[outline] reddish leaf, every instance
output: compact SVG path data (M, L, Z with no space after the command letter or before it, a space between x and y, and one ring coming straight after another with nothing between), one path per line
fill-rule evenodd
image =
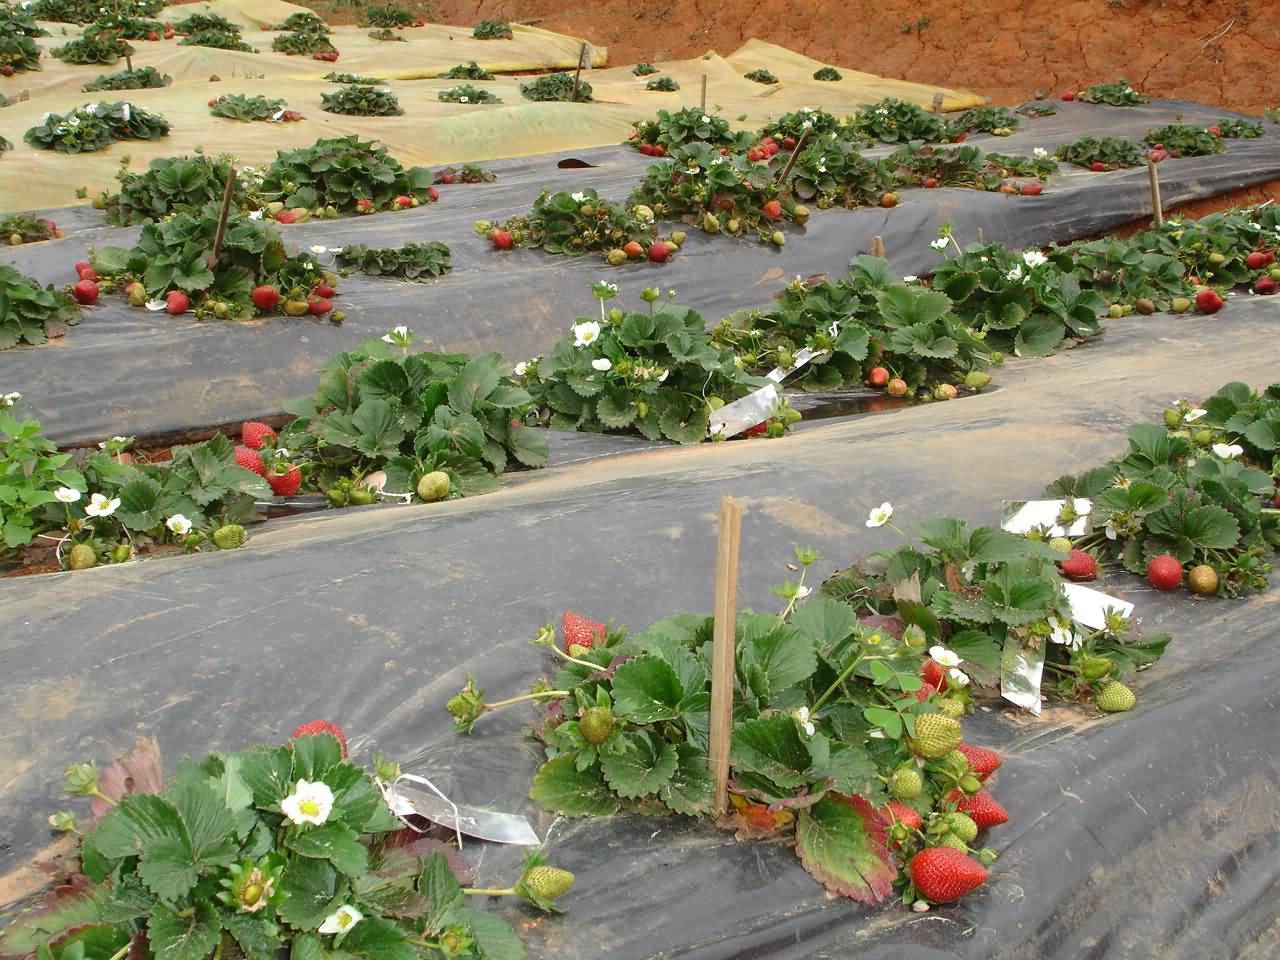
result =
M115 802L129 794L159 794L164 788L164 779L159 744L154 738L138 737L131 752L113 762L99 774L99 790ZM98 798L92 798L90 809L95 821L100 821L110 810L112 806Z
M878 903L890 895L899 867L886 846L886 825L875 808L862 797L841 795L832 793L812 807L800 812L796 833L797 852L805 869L829 890L864 903Z

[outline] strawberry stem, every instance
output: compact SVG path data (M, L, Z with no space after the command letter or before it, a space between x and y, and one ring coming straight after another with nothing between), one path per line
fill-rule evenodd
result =
M815 714L829 698L843 683L852 673L855 668L865 659L865 654L860 653L841 673L836 679L813 704L810 708L811 714Z
M549 646L555 653L567 662L577 665L589 668L594 672L603 669L600 665L576 658L563 651L553 643Z
M517 891L513 888L464 888L460 891L465 895L476 896L515 896Z
M489 711L517 703L544 698L563 698L569 696L572 691L564 690L551 690L531 693L491 703L485 704L485 710ZM590 665L594 670L596 665Z

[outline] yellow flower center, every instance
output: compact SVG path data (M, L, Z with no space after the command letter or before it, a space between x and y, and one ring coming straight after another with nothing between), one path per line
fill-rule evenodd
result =
M320 812L320 806L315 800L306 799L299 802L299 809L302 814L312 817L319 816Z
M340 928L345 929L351 925L352 920L349 914L344 913L340 913L337 919L337 924Z

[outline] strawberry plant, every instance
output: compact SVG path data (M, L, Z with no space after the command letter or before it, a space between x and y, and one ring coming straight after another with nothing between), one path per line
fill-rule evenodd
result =
M125 70L107 75L100 75L93 81L82 86L83 92L92 92L108 90L143 89L166 87L172 83L173 78L167 74L162 74L153 67L147 67Z
M574 75L561 72L539 76L526 83L520 83L521 94L526 98L535 101L557 101L588 102L592 100L592 87L586 80L580 78L576 83L576 93Z
M1143 165L1146 160L1145 153L1138 144L1126 139L1107 136L1095 137L1089 136L1059 146L1054 154L1059 160L1099 172Z
M1057 162L1042 148L1035 148L1031 157L1001 154L993 152L985 154L985 166L988 174L983 185L989 189L993 179L1002 179L1012 177L1034 177L1041 180L1045 180L1059 169Z
M327 34L329 30L328 24L320 17L309 11L299 11L290 15L280 24L270 29L278 31L306 33L320 33Z
M210 113L214 116L246 122L257 121L285 121L293 119L300 119L301 115L287 109L285 99L233 94L217 98L210 107Z
M803 147L796 156L787 185L796 199L806 203L812 200L818 209L827 209L837 206L849 208L878 203L885 192L893 188L898 181L892 161L866 158L860 154L853 144L832 134L819 141Z
M153 159L144 172L134 173L128 170L127 161L123 161L116 176L121 185L117 194L104 193L100 199L109 223L120 226L162 219L178 211L192 213L221 200L230 168L230 157L211 158L203 154L189 156ZM233 208L244 209L250 205L248 187L239 179L233 195Z
M169 135L169 124L164 118L127 102L86 104L65 116L49 113L41 124L28 130L25 135L26 142L35 147L69 153L90 152L103 149L118 140L129 139L153 140Z
M861 622L852 607L831 595L798 602L816 552L797 548L794 565L801 577L773 588L787 604L780 614L737 613L729 783L729 822L742 838L792 845L804 869L832 893L870 904L886 901L899 887L903 901L951 901L984 882L995 852L970 850L982 830L1006 822L1009 816L982 784L1001 765L998 754L964 743L961 719L973 696L960 684L959 655L944 647L940 626L930 618L912 633ZM625 814L718 816L708 766L712 617L677 613L633 635L567 612L560 637L550 624L533 641L554 655L551 681L539 680L528 694L491 702L472 679L446 706L460 732L469 732L486 715L515 703L537 706L533 732L546 757L531 783L530 797L548 812L571 817ZM945 697L922 679L929 639L949 681ZM948 870L921 870L924 860L940 854L952 858ZM991 649L974 643L975 656L989 663Z
M379 78L347 73L335 72L331 72L325 75L323 79L332 82L363 85L376 85L385 83L386 81Z
M404 8L392 5L368 6L363 12L361 18L361 25L383 28L402 28L422 25L412 12Z
M51 821L76 836L71 860L82 872L58 875L47 906L6 929L6 948L33 954L51 952L50 942L91 942L105 956L129 947L144 932L151 950L192 956L260 951L259 956L318 953L338 938L350 954L371 960L412 955L426 959L465 956L514 959L526 955L518 935L500 915L467 907L468 899L505 893L547 913L572 886L574 874L549 866L539 853L527 856L516 883L508 889L463 889L470 870L446 843L408 828L390 809L379 788L398 777L398 765L381 759L375 775L348 761L345 733L329 722L318 721L298 727L289 743L183 760L166 785L157 742L145 739L101 774L93 763L72 764L65 775L64 790L85 804L90 814L83 826L72 811L56 813Z
M660 72L660 68L654 66L653 64L645 62L641 62L634 65L632 69L633 76L642 77L651 75Z
M996 135L1009 135L1017 128L1020 122L1018 116L1007 108L986 106L967 110L948 120L947 124L953 139L958 135L970 133L992 133Z
M1140 251L1172 257L1181 262L1189 275L1210 286L1230 287L1251 282L1256 271L1249 266L1248 257L1252 251L1280 249L1280 213L1272 205L1210 214L1197 220L1169 219L1163 227L1138 234L1130 240Z
M50 34L36 22L29 7L25 8L6 3L0 10L0 36L24 36L30 38L48 37Z
M272 40L272 50L290 55L309 55L317 53L330 53L336 50L331 41L327 28L322 23L321 30L301 30L279 34Z
M496 79L494 74L481 67L474 61L470 61L467 65L460 64L456 65L440 75L441 79L462 79L484 81Z
M52 286L42 287L34 280L20 273L9 265L0 264L0 349L6 349L22 343L37 345L45 343L48 338L62 336L67 326L78 324L80 315L79 308L72 299Z
M394 41L399 42L407 42L407 38L402 35L397 33L390 28L382 28L368 32L368 38L382 42Z
M754 82L766 85L773 85L779 82L778 78L767 69L763 68L759 68L744 74L745 78Z
M84 31L84 36L92 36L104 34L113 34L126 40L158 40L164 31L164 24L157 20L148 19L131 14L108 11L98 16Z
M895 98L887 98L877 103L866 106L858 111L852 125L859 135L865 139L888 143L903 143L918 140L928 143L938 143L949 139L946 122L939 116L929 113L918 106Z
M704 112L696 108L686 108L676 111L658 110L655 120L636 121L629 141L644 153L646 145L652 146L660 145L665 153L692 143L706 143L713 146L740 149L745 146L749 138L747 134L735 134L727 121L716 115Z
M19 419L13 407L21 400L20 394L13 393L0 396L0 556L10 556L16 549L29 545L40 532L51 528L44 521L46 507L57 502L54 491L61 488L79 492L85 489L84 477L70 465L71 455L58 452L55 444L43 436L39 422L33 419ZM11 267L0 266L0 291L7 293L14 289ZM8 334L11 324L7 315L0 319L0 338Z
M760 130L758 135L760 140L771 138L784 145L787 138L798 142L802 136L808 136L813 143L818 136L834 133L843 139L854 140L859 139L857 133L833 114L823 110L811 108L807 108L787 113L775 121L770 121ZM794 149L794 143L786 148Z
M601 321L581 317L545 356L522 366L520 377L539 407L541 416L555 429L598 432L623 430L638 433L652 440L664 437L679 443L698 443L707 440L710 416L720 405L745 395L758 382L741 374L730 350L711 344L701 315L690 309L665 303L654 306L657 290L645 291L650 309L632 312L605 309L605 302L617 294L614 285L602 282L593 288L601 302Z
M396 97L390 90L362 85L349 85L331 93L322 93L322 109L330 113L366 116L396 116L404 113Z
M1047 102L1035 102L1033 101L1018 108L1015 112L1020 115L1035 119L1057 115L1057 108L1054 104Z
M313 146L280 152L266 172L259 191L265 200L281 201L289 208L331 206L350 213L367 203L370 210L391 208L397 198L405 195L424 203L430 200L432 172L424 167L405 168L386 152L385 146L351 136L318 140Z
M94 21L105 12L101 0L34 0L22 10L32 18L38 20L68 23L88 24ZM154 17L164 9L167 0L133 0L130 5L134 15L144 17Z
M17 32L0 33L0 69L7 67L16 73L40 69L39 61L41 49L31 37Z
M401 277L405 279L426 281L443 275L451 269L451 256L449 248L443 243L432 241L425 243L409 243L397 248L371 249L361 244L348 244L339 255L339 263L373 276Z
M244 41L240 33L220 30L202 30L184 37L179 43L183 45L196 46L218 49L257 53L258 51Z
M1053 261L1103 297L1108 304L1135 306L1142 300L1149 300L1151 309L1170 310L1175 299L1189 295L1192 289L1186 278L1184 266L1173 256L1145 251L1136 244L1122 240L1104 238L1096 241L1076 243L1052 256Z
M499 97L488 91L476 87L470 84L462 84L438 92L437 99L443 102L452 102L464 104L489 104L502 102Z
M209 12L193 13L173 24L174 30L181 35L190 35L206 31L218 31L239 34L241 30L239 26L219 14Z
M545 467L548 449L545 433L524 423L533 403L528 392L505 375L506 365L496 354L477 355L410 353L411 334L403 326L333 359L322 374L314 395L289 407L299 418L282 429L279 442L292 450L307 452L318 465L313 481L326 491L342 477L386 471L385 491L418 493L421 499L440 499L442 495L469 496L494 491L511 460L527 468ZM448 476L444 491L429 492L424 481L441 471Z
M495 174L478 165L468 163L462 165L461 169L450 166L443 168L435 173L432 181L436 184L443 184L464 183L469 184L494 182L497 178Z
M655 236L651 217L633 208L627 209L600 198L594 189L572 193L562 192L552 193L545 191L537 197L528 215L509 219L501 225L516 246L540 247L550 254L580 255L592 251L616 251L632 243L647 248ZM493 224L482 221L475 226L479 234L490 236ZM624 252L621 263L628 257Z
M82 36L50 50L50 55L69 64L113 64L122 59L135 53L134 48L114 32L86 33Z
M834 82L842 80L842 76L838 70L832 67L825 66L816 70L813 76L814 80L830 82Z
M1228 139L1252 139L1262 137L1264 132L1262 123L1236 118L1222 118L1215 124L1221 137Z
M1258 394L1242 383L1230 383L1197 408L1183 402L1165 411L1163 424L1141 423L1129 428L1127 454L1083 474L1059 478L1049 489L1051 495L1092 498L1087 532L1072 541L1073 548L1089 551L1105 562L1118 562L1131 573L1146 574L1155 557L1171 556L1173 567L1210 567L1214 592L1228 597L1266 589L1276 548L1280 548L1280 514L1269 508L1276 493L1275 458L1280 440L1280 385Z
M0 155L7 151L9 151L13 149L12 143L2 136L0 136Z
M1225 144L1222 137L1203 128L1180 124L1173 124L1149 130L1143 140L1150 146L1160 145L1171 157L1199 156L1217 154L1225 151Z
M680 85L674 78L667 76L652 78L646 82L645 89L649 91L662 92L675 92L680 89Z
M1079 100L1089 103L1116 106L1135 106L1150 103L1151 97L1136 91L1128 82L1122 78L1117 82L1093 84L1077 95Z
M0 242L6 242L12 246L33 242L39 242L55 238L55 227L52 221L27 214L0 215Z
M498 39L513 39L513 33L509 24L505 21L482 20L474 27L472 35L475 39L489 40Z

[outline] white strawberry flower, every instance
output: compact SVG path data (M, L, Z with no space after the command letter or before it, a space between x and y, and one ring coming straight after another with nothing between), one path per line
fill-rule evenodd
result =
M1191 423L1196 421L1207 415L1207 410L1199 408L1193 408L1184 415L1184 422Z
M602 372L607 372L612 368L613 364L608 358L602 357L593 360L591 365L594 370Z
M81 497L81 493L74 489L63 486L54 491L54 496L60 503L69 504L79 501Z
M574 342L575 347L589 346L599 338L601 330L601 323L594 321L584 321L573 326Z
M1039 147L1035 147L1033 151L1034 158L1043 159L1048 156L1048 152L1045 148Z
M941 251L946 249L949 241L945 238L940 237L930 242L930 246L937 251Z
M584 202L587 198L586 194L582 192L576 192L571 195L571 199L578 203Z
M893 508L890 502L886 501L878 507L871 510L865 523L868 528L876 528L888 523L893 514Z
M935 645L929 648L929 654L932 659L941 666L948 668L958 667L963 661L961 657L953 651L941 645Z
M250 220L260 220L263 218L264 212L263 210L254 210L250 211L248 215Z
M903 282L908 284L916 282L919 278L915 275L905 275L903 278Z
M1024 262L1028 267L1033 269L1047 263L1048 259L1045 255L1038 251L1034 250L1028 250L1023 253L1022 257Z
M665 368L657 378L658 383L662 383L666 381L669 375L670 371Z
M701 117L701 122L706 123L710 123L710 117L704 113Z
M110 516L117 510L121 503L121 498L108 498L99 492L91 495L90 503L85 507L85 511L88 516L105 518Z
M1214 443L1211 448L1215 456L1225 460L1231 460L1241 456L1244 452L1243 446L1236 444Z
M356 908L345 904L327 917L317 931L321 934L332 934L345 933L352 929L363 918L363 914Z
M968 686L970 682L970 678L962 671L956 668L952 668L948 672L947 676L949 681L957 686L961 687Z
M1048 622L1051 629L1050 642L1066 646L1073 651L1077 650L1083 645L1083 638L1080 634L1073 630L1070 624L1064 625L1054 617L1049 617Z
M320 825L326 822L332 810L334 799L332 791L328 785L320 781L310 782L303 779L298 779L294 792L281 801L281 810L294 825Z
M1022 264L1016 264L1013 268L1006 273L1006 279L1011 282L1015 282L1022 279L1023 275Z
M812 737L816 732L815 724L810 720L810 712L807 706L802 706L793 711L792 715L802 728L807 736Z
M122 105L122 114L124 122L129 122L131 117L131 104L127 102Z
M527 373L529 364L525 361L521 361L516 364L513 371L515 376L522 377Z
M12 391L0 397L0 406L7 407L13 406L16 402L22 398L22 395L16 391Z
M179 536L184 536L189 533L192 527L192 522L182 514L175 514L168 519L165 525L170 531Z
M469 98L465 96L461 96L458 102L463 103L465 103L464 104L469 102Z
M405 346L410 342L411 336L408 328L404 325L398 325L390 331L382 336L381 341L396 345Z

